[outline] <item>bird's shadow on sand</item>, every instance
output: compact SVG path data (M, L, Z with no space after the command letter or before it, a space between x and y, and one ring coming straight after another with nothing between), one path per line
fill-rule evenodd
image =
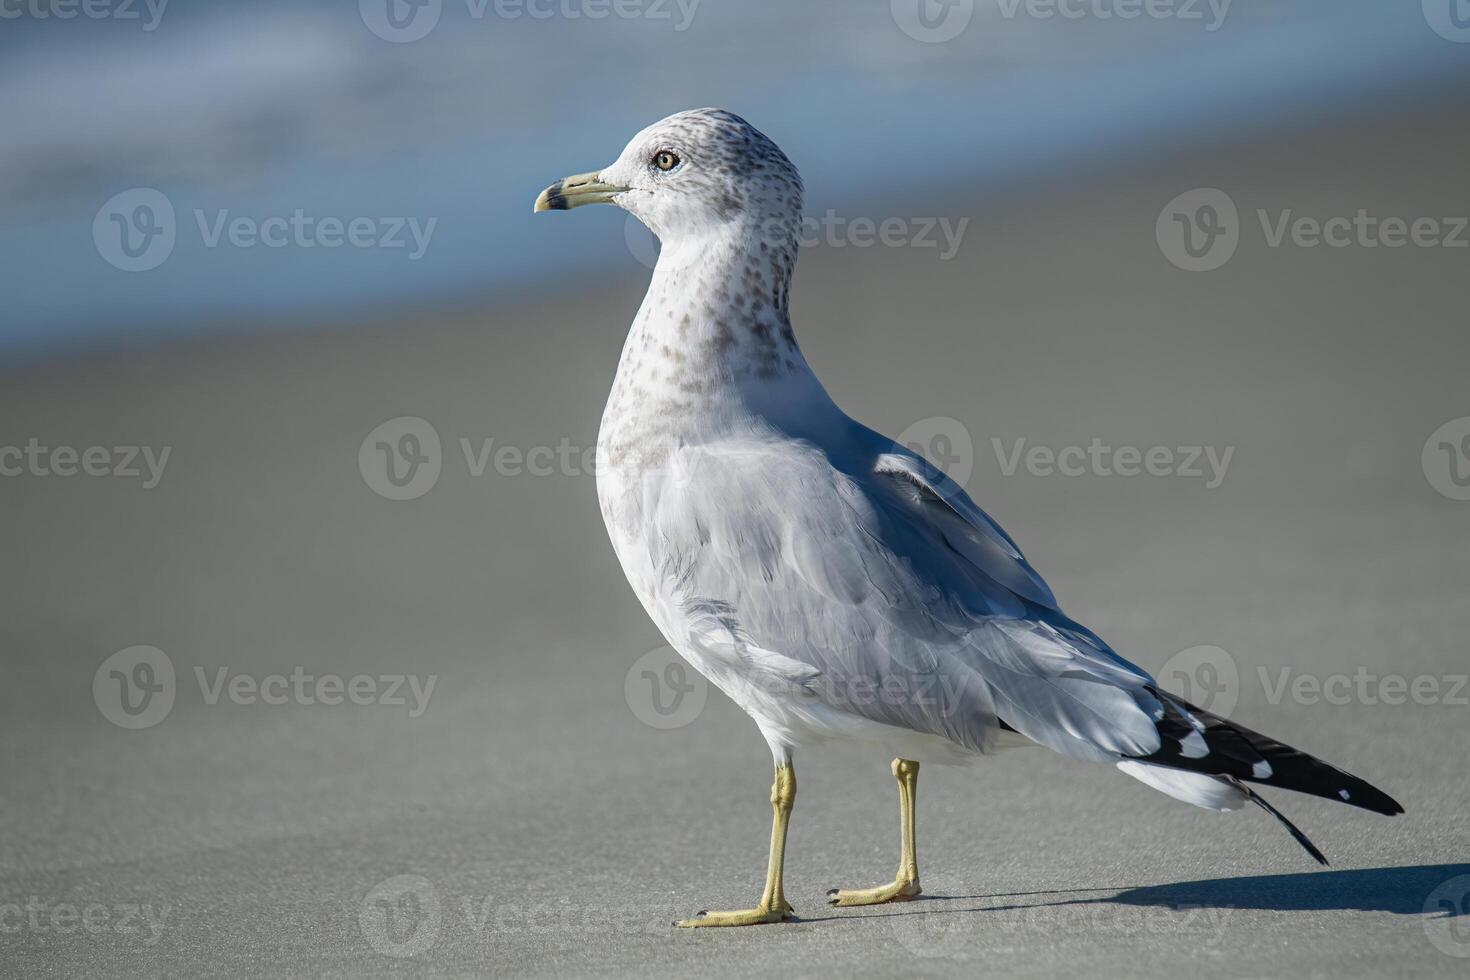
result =
M1282 911L1319 911L1346 910L1386 912L1404 915L1470 916L1470 879L1443 900L1431 902L1430 895L1449 880L1470 873L1470 864L1444 864L1210 879L1140 887L1054 890L1038 892L964 895L925 895L910 904L877 914L982 914L1035 908L1112 904L1180 909L1219 908ZM941 904L962 901L1001 902L976 908L959 908ZM1048 901L1064 895L1079 896ZM1010 899L1036 899L1017 903Z
M1127 889L1106 900L1122 904L1177 907L1221 907L1278 911L1318 911L1345 910L1389 912L1404 915L1443 911L1451 915L1468 914L1463 901L1455 902L1453 911L1425 908L1429 895L1449 879L1470 873L1470 864L1443 864L1213 879Z

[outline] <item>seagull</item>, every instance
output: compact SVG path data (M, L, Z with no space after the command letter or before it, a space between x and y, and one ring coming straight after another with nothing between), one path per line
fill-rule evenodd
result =
M787 310L802 221L803 183L795 167L775 143L731 111L708 108L675 113L638 133L609 167L555 181L534 202L534 212L612 203L635 216L659 238L662 250L622 351L596 444L598 504L623 571L646 611L674 649L753 718L774 756L773 824L764 891L754 908L700 913L675 926L706 927L775 923L794 916L782 882L786 837L796 793L795 749L840 739L860 743L889 758L901 801L900 863L894 881L876 887L831 890L830 905L857 906L912 900L921 894L914 823L920 763L961 764L1014 745L1038 744L1075 759L1106 763L1177 800L1223 812L1252 803L1274 816L1317 862L1328 862L1306 836L1251 786L1287 788L1392 816L1404 809L1381 790L1318 759L1174 697L1062 610L1052 591L1007 533L952 480L919 454L851 419L830 398L799 348Z

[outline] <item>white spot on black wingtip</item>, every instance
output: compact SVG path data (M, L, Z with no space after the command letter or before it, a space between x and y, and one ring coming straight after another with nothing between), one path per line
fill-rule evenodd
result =
M1253 764L1252 769L1252 777L1259 780L1269 779L1273 775L1273 770L1269 762L1264 759Z
M1181 752L1184 758L1205 758L1210 754L1210 750L1204 738L1199 731L1192 731L1180 740Z
M1350 798L1350 792L1346 789L1340 789L1338 792L1339 797L1344 801L1348 801Z

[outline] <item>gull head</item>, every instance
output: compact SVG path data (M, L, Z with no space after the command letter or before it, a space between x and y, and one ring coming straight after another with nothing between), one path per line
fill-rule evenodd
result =
M566 177L545 189L536 200L533 211L567 210L586 204L614 204L636 216L667 246L699 241L720 233L755 239L770 246L794 248L801 222L802 182L796 169L775 143L737 115L721 109L706 108L679 112L651 125L632 138L615 162L600 170Z

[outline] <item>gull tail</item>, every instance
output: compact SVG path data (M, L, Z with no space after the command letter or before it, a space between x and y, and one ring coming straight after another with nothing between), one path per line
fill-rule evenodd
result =
M1327 866L1331 863L1303 832L1282 813L1248 787L1236 780L1234 784L1254 803L1277 819L1300 845L1321 865Z
M1403 814L1402 805L1376 787L1315 757L1155 689L1148 688L1164 707L1164 716L1156 723L1163 742L1159 751L1141 761L1172 768L1287 789L1337 801L1385 815Z
M1156 723L1162 742L1160 750L1146 757L1121 760L1117 768L1169 795L1201 807L1222 810L1237 809L1248 800L1273 815L1314 859L1324 865L1329 862L1304 833L1245 783L1278 787L1321 797L1387 815L1403 814L1403 806L1378 788L1319 759L1150 687L1164 711Z

